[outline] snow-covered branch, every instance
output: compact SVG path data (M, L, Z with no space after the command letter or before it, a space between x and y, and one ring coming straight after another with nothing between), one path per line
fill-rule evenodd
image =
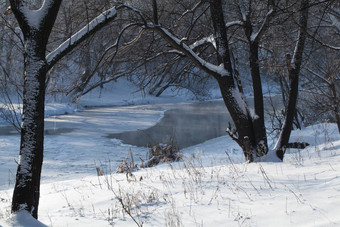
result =
M192 49L198 48L198 47L203 45L205 44L209 44L213 45L216 50L216 43L214 39L214 36L213 35L209 35L209 36L203 38L199 40L198 40L189 46Z
M267 13L265 18L262 23L261 26L258 31L252 34L251 37L251 42L259 42L259 41L262 37L268 28L269 27L269 23L271 19L275 14L276 12L275 8L273 9L272 9Z
M113 20L117 15L116 7L114 7L102 13L91 21L85 26L80 30L65 41L59 46L57 48L47 55L46 60L47 60L48 68L50 68L58 61L64 56L72 50L80 43L90 36Z
M169 31L165 28L161 27L160 25L156 25L148 23L147 22L143 13L139 10L131 6L127 5L122 5L140 15L144 23L144 28L146 29L155 31L163 38L176 50L182 53L193 61L194 64L201 69L211 75L214 75L215 77L224 76L230 76L230 73L226 70L224 65L222 63L218 66L210 63L201 58L199 55L194 52L194 48L197 48L197 45L202 44L203 40L195 44L195 43L191 46L189 46L175 36Z
M340 8L332 7L334 8L329 9L328 15L330 20L331 20L332 26L335 27L340 33Z
M173 35L166 29L159 26L148 26L148 29L150 29L154 30L162 37L170 43L174 49L176 49L181 52L192 60L199 68L212 75L219 76L229 76L229 73L225 68L223 64L221 64L217 66L206 61L200 57L187 45L179 39Z
M190 48L194 50L196 48L205 44L209 44L213 45L216 50L216 43L213 35L209 35L209 36L203 38L199 40L198 40L189 46ZM239 26L243 25L243 22L239 21L231 21L233 22L229 22L225 25L227 29L234 26Z
M237 26L242 26L244 23L241 21L233 21L226 23L226 25L225 25L227 29L231 27L235 26L239 25Z

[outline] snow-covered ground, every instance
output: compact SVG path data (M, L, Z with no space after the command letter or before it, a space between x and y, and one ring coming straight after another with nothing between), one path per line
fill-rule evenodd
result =
M101 99L97 99L98 93L93 93L81 100L79 108L84 105L99 106L118 105L114 116L109 115L103 119L87 118L82 114L48 117L49 125L53 130L53 125L68 121L76 122L78 127L66 134L56 135L52 133L46 136L45 145L45 156L42 176L41 195L39 211L39 223L23 212L15 216L10 216L10 206L15 170L15 161L19 148L19 135L0 136L0 226L45 226L41 223L50 226L158 226L340 226L338 206L340 202L340 137L334 124L318 124L293 133L292 140L311 143L309 147L301 151L290 150L283 163L261 162L246 164L242 153L238 146L227 136L220 137L195 146L183 149L183 161L159 165L153 168L137 170L130 175L114 173L118 162L132 151L136 163L140 163L139 157L145 156L147 149L128 145L101 136L106 132L94 131L96 125L108 125L118 131L133 130L149 127L159 120L167 105L155 108L148 104L189 101L186 95L174 98L169 96L160 100L148 96L142 97L136 93L127 96L127 91L130 85L123 81L119 88L103 93ZM96 167L105 172L104 176L96 176ZM62 105L55 105L55 112L62 113ZM89 128L87 137L81 129L87 125Z

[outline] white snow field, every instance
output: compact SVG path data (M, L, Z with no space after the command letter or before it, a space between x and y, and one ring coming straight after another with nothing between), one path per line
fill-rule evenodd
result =
M103 113L100 119L95 118L95 113L84 113L93 109L71 114L47 118L47 129L52 131L46 135L39 210L39 221L32 219L25 211L14 215L10 214L11 199L16 168L15 160L18 156L19 148L19 135L0 136L0 222L0 226L51 226L55 227L76 226L84 227L119 226L278 226L340 226L340 138L335 124L318 124L293 132L292 140L307 142L312 145L303 150L291 150L286 154L284 162L259 161L251 164L245 163L241 149L227 136L216 138L182 150L183 161L162 164L152 168L140 169L129 174L120 174L114 173L118 164L124 158L130 160L130 150L134 157L135 163L141 163L139 157L145 158L147 149L124 144L117 140L103 137L110 128L116 132L146 128L155 124L172 104L162 104L157 107L149 104L188 101L187 96L172 98L155 99L148 97L142 99L127 96L124 102L130 106L120 106L124 91L130 90L125 86L120 86L122 94L113 98L104 93L101 99L88 96L81 100L81 105L120 105L115 108L115 114L104 114L108 107L101 107L96 110ZM58 134L53 131L54 125L63 128L67 133ZM104 172L104 176L97 176L96 167Z

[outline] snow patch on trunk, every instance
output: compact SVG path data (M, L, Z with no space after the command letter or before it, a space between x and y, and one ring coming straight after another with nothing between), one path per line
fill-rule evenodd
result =
M248 111L246 110L248 110L247 105L243 96L239 91L234 88L234 89L231 90L231 93L232 95L236 101L238 110L244 114L245 116L248 115Z

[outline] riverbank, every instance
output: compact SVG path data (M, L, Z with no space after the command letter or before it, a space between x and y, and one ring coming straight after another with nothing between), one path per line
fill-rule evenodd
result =
M69 179L59 180L56 174L62 172L65 167L61 166L54 170L54 181L42 181L39 220L46 225L55 227L74 226L136 226L137 224L145 226L303 226L338 226L340 222L336 206L340 201L340 139L336 132L336 124L319 124L294 133L292 138L310 142L312 146L297 152L291 151L282 163L261 162L248 164L242 161L242 154L227 136L217 138L195 146L181 150L186 154L181 162L164 164L148 169L137 170L130 175L116 174L109 161L102 165L104 176L87 176L71 179L75 172L69 171ZM4 219L9 217L11 190L9 190L0 190L0 218ZM0 222L1 226L27 226L27 221L20 225L21 216ZM136 147L125 147L125 149L134 151ZM104 147L98 140L98 150ZM68 157L64 156L60 161L67 161Z
M340 137L335 124L317 124L292 133L292 140L307 142L312 145L303 150L291 150L287 154L283 163L267 162L245 163L243 153L236 143L228 136L222 136L182 149L183 160L173 163L165 163L152 168L133 171L129 174L118 174L114 171L122 159L131 161L131 152L135 163L140 163L140 158L145 159L148 148L129 145L119 140L105 137L113 130L117 132L144 130L160 121L165 111L170 108L159 109L152 105L105 107L91 108L78 113L51 117L47 119L47 129L73 129L73 131L47 134L45 138L45 154L42 175L39 221L29 220L25 213L11 216L10 212L11 200L20 140L19 135L0 136L0 184L0 227L36 226L51 226L55 227L74 226L88 227L121 226L287 226L339 226L340 220L336 205L340 203ZM212 108L207 103L207 111ZM98 175L97 168L103 173ZM177 111L170 115L176 116Z

